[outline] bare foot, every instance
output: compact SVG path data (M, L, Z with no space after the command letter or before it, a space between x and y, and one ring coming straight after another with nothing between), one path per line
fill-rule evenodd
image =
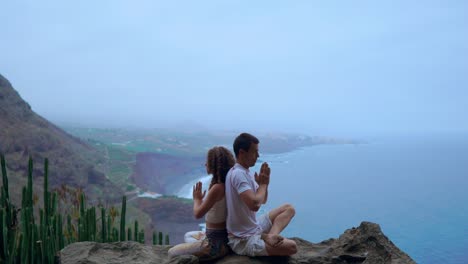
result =
M197 233L192 235L192 237L196 239L196 240L200 240L204 239L205 235L203 232L199 232Z
M281 236L276 234L262 234L262 238L265 242L267 244L272 247L276 247L282 244L284 240L285 239Z

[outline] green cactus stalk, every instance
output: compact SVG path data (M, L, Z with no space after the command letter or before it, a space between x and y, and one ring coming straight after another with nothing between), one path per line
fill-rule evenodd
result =
M120 223L120 241L125 241L125 225L126 207L126 197L125 194L122 198L121 218Z
M76 231L77 229L77 241L81 241L81 238L82 226L80 218L78 216L77 222L76 229L77 227Z
M68 239L67 243L70 244L74 242L73 235L71 220L71 216L69 215L67 215L67 229Z
M111 216L112 215L108 214L107 219L107 237L106 242L111 242L112 233L111 232Z
M27 206L32 206L33 204L33 185L32 181L33 165L33 161L31 155L29 158L28 168L28 172L27 189Z
M39 244L37 243L39 239L38 227L37 224L34 224L33 227L33 240L32 245L34 249L33 254L33 258L37 263L37 260L41 257L40 252Z
M89 208L86 213L86 229L86 241L92 241L93 232L92 228L93 220L92 212L92 208Z
M8 227L6 224L6 213L3 213L2 216L2 236L1 240L2 238L2 260L6 260L8 256L7 242L8 240Z
M3 235L5 223L4 218L4 213L5 213L3 208L1 206L0 208L0 261L5 259L4 258L3 245L4 244Z
M26 199L23 203L23 207L21 211L21 224L23 236L21 247L21 256L23 260L24 258L25 263L33 263L32 249L33 247L33 225L34 227L33 218L34 220L33 211L33 201L32 196L33 198L32 178L33 166L32 158L30 156L28 167L28 180L27 187L24 193L25 193L23 197Z
M165 245L170 245L169 239L169 235L167 233L165 236Z
M35 253L36 255L35 248L35 241L36 241L34 236L35 234L35 228L36 224L34 222L34 216L33 212L34 212L33 208L31 207L29 212L27 213L30 214L28 224L28 228L27 235L28 241L27 246L28 244L28 249L26 249L30 252L28 253L30 257L31 263L35 263Z
M4 211L2 219L2 228L0 231L0 235L1 233L0 239L6 237L1 241L0 246L4 249L0 251L0 259L5 259L8 254L6 247L8 241L9 235L8 229L12 226L12 220L13 209L9 197L9 193L8 180L4 155L0 155L2 176L2 180L3 184L1 190L0 206Z
M157 245L157 235L156 231L153 231L152 238L153 245Z
M30 263L29 248L29 242L28 221L28 217L29 215L27 211L28 211L29 207L27 207L22 209L21 214L21 228L25 237L22 239L21 248L21 256L24 264L25 263Z
M86 241L91 241L92 239L92 220L93 222L91 208L87 210L86 215L86 228L85 226L86 234Z
M29 249L29 254L31 261L31 263L35 263L35 251L34 246L35 248L34 230L34 223L30 222L29 225L29 231L30 233L28 234L30 240L28 241Z
M138 222L139 221L135 220L134 228L135 240L133 240L138 242L139 241L138 226Z
M105 209L103 206L101 209L101 242L105 243L106 242L106 228Z
M132 233L131 228L128 228L127 231L127 240L130 241L132 240Z
M4 155L0 155L1 165L2 174L3 186L4 190L5 188L6 194L6 199L9 199L8 188L8 181L6 168L6 164Z
M23 186L22 191L22 208L26 208L28 207L26 203L27 203L27 187L25 186Z
M92 233L93 237L92 241L97 241L98 236L97 231L97 221L96 212L96 208L94 205L92 208Z
M41 259L41 263L45 264L46 262L46 256L45 245L44 241L41 241L40 245Z
M57 213L57 207L58 201L57 194L58 193L54 192L52 193L52 197L49 215L51 216Z
M145 243L145 236L143 228L141 231L140 229L139 236L139 242L143 244Z
M49 221L48 217L50 214L50 194L48 191L48 159L45 159L44 166L44 182L43 197L44 209L46 217L45 221L45 225L48 226L48 221Z
M64 247L63 225L63 221L61 213L56 216L58 217L57 222L57 229L58 245L58 249L63 249Z
M80 206L79 210L80 212L78 220L79 240L80 241L86 241L87 229L86 231L87 218L86 220L85 202L85 198L83 193L81 193L80 196L79 200Z
M158 234L158 239L159 245L162 245L163 243L163 234L164 233L160 232Z
M46 236L46 227L44 226L45 222L44 217L44 213L43 209L40 209L39 211L40 215L39 230L40 242L41 240L40 247L41 257L42 263L46 263L46 252L45 248L46 242L45 240Z
M8 263L14 264L16 259L18 247L18 240L22 241L21 237L22 237L21 233L17 232L14 232L13 239L13 240L10 246L11 246L10 251L9 258L7 258Z
M80 209L79 207L80 213L80 218L83 219L85 218L85 197L83 192L82 194L81 192L79 201L80 203Z
M24 244L23 238L23 234L21 233L19 233L19 238L18 243L19 249L18 247L17 252L20 252L20 255L15 257L17 258L16 259L20 258L19 259L21 263L30 263L28 258L26 258L26 255L22 255L22 251L23 253L25 250L22 245ZM17 260L13 263L18 263L18 260ZM27 248L26 251L28 250Z
M113 230L113 242L114 242L118 241L119 237L118 229L114 227Z

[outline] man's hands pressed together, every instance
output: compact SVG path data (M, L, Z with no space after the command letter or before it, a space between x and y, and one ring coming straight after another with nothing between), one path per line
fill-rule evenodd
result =
M255 172L255 179L257 183L257 184L261 185L263 184L268 185L270 180L270 171L271 171L269 166L268 163L265 162L261 165L260 174L257 174L257 172Z

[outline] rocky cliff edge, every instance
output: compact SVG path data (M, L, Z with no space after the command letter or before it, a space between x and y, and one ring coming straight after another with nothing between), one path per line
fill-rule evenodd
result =
M392 264L415 263L409 256L392 243L382 232L379 225L371 222L362 222L359 227L346 230L339 238L326 240L319 243L312 243L300 238L292 238L298 244L298 253L290 257L261 257L253 258L232 254L211 263L223 264L252 263L258 264L269 263L290 263L339 264L352 263L373 264L377 263ZM77 263L98 264L102 263L129 264L169 263L173 264L178 263L190 264L200 263L195 256L181 256L168 260L167 250L172 246L159 246L145 245L134 242L126 242L107 243L81 242L72 244L63 249L59 254L60 263L67 264Z

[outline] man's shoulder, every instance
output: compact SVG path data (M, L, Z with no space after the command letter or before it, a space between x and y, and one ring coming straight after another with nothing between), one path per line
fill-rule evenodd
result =
M236 166L232 168L230 173L229 174L231 177L236 178L234 177L244 176L244 178L247 174L248 176L248 172L244 169Z
M234 185L236 186L244 182L250 183L250 175L248 171L240 165L236 164L230 171L227 176L226 179L228 186Z

